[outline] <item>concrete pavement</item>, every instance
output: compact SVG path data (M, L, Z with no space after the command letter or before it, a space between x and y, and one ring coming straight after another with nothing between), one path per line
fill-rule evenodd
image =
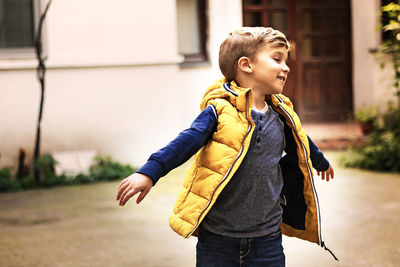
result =
M114 199L118 182L102 183L91 185L63 187L6 194L0 194L0 266L174 266L195 266L195 237L186 240L175 234L168 226L168 218L184 175L189 165L185 165L161 180L139 207L132 200L124 207L119 207ZM322 221L322 235L327 245L341 261L336 262L330 254L315 244L292 238L284 237L284 246L288 267L371 266L399 266L400 260L400 175L338 168L334 162L336 178L328 183L315 178L320 202ZM329 152L325 154L331 160L337 156L338 152Z

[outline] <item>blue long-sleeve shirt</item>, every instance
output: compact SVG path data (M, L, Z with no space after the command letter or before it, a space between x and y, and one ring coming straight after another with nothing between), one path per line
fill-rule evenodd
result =
M189 159L201 148L206 144L212 135L217 130L218 118L214 106L210 105L201 112L192 123L190 127L180 132L178 136L167 145L151 155L148 160L137 172L151 177L154 186L158 180L172 170L185 162ZM309 137L308 138L310 149L310 157L314 168L319 171L324 171L328 169L329 163L323 155L323 154Z

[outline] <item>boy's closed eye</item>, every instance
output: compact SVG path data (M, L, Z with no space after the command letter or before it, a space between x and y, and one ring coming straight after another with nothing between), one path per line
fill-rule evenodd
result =
M273 60L274 60L279 63L282 63L280 62L285 61L286 64L287 62L287 57L285 57L282 53L278 52L277 53L272 55Z

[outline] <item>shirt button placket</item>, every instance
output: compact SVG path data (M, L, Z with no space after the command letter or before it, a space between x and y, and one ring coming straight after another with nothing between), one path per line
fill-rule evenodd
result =
M257 123L258 125L258 132L261 132L262 128L260 124L261 124L260 122L262 121L263 117L264 116L260 115L259 114ZM260 141L259 133L256 139L256 142L257 144L261 142Z

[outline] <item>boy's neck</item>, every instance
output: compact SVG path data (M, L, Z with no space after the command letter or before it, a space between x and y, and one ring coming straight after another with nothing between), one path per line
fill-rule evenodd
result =
M251 82L245 79L237 79L236 82L240 87L246 88L250 88L252 92L253 100L253 104L256 108L260 110L264 108L265 104L265 100L266 96L265 93L261 92L252 86Z
M260 110L264 108L265 104L265 98L266 98L265 94L261 94L255 90L251 89L252 91L253 100L253 104L256 108Z

